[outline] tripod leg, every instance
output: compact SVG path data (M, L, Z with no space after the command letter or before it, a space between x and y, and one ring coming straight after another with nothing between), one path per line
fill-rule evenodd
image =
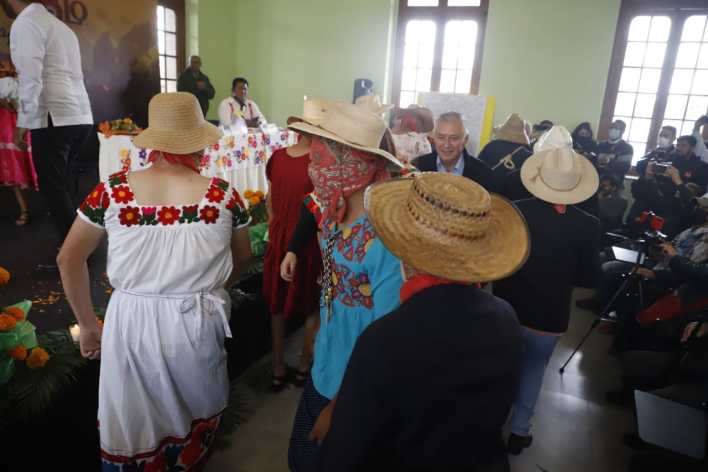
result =
M566 367L590 335L595 328L600 324L601 318L596 318L593 322L591 326L581 340L574 350L563 365L559 370L559 374L560 372L561 376L564 372Z

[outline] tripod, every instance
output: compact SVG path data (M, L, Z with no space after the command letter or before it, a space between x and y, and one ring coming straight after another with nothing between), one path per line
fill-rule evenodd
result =
M646 241L640 240L640 248L637 252L637 258L631 270L624 275L625 279L620 286L615 292L608 303L601 312L600 316L595 319L586 333L568 358L559 370L559 374L563 375L566 367L595 329L602 321L610 321L614 322L617 321L608 316L616 300L621 294L628 293L631 282L636 282L639 295L639 303L640 307L644 306L643 288L640 277L636 274L644 259L645 252L644 250Z

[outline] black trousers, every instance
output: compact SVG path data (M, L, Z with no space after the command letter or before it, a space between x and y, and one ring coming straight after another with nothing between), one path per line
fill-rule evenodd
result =
M78 177L77 172L77 161L82 146L93 129L93 125L78 125L54 127L51 122L47 128L31 130L32 152L33 160L38 177L39 188L57 230L61 245L65 238L76 216L75 212L77 200Z

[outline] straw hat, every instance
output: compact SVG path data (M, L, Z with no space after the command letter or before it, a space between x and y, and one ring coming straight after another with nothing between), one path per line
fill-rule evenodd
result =
M398 108L395 112L395 117L398 118L408 114L413 115L419 125L418 133L428 133L434 130L434 119L432 111L430 109L413 104L406 108Z
M317 99L311 99L309 100L305 100L303 106L303 112L302 116L292 116L287 119L287 124L289 125L296 122L304 122L316 125L321 123L328 108L332 102L327 100Z
M387 129L386 124L381 117L363 107L343 102L331 102L318 125L308 123L303 121L290 124L289 128L296 131L332 140L350 147L377 155L384 158L391 164L399 169L403 167L402 162L389 153L379 148L381 142Z
M502 197L489 194L483 187L467 178L446 173L426 172L412 177L392 180L373 185L368 189L365 204L369 219L385 246L405 263L424 272L451 280L465 282L488 282L508 277L523 265L528 257L530 249L528 230L524 218L514 205Z
M153 97L149 104L149 127L134 138L134 144L138 147L146 149L158 150L176 154L189 154L200 151L219 141L222 135L218 128L206 121L195 96L185 92L160 93Z
M535 153L524 162L520 172L523 185L531 194L544 201L556 204L574 204L586 200L596 193L599 183L599 178L596 170L589 160L572 150L572 140L567 129L561 126L554 126L540 138L534 147Z
M393 108L394 105L386 104L385 106L378 95L364 95L359 97L355 101L355 105L363 107L373 113L377 115L382 115L388 111Z
M507 141L523 145L530 145L530 140L526 130L526 122L516 113L511 113L503 124L495 127L494 132L498 139Z

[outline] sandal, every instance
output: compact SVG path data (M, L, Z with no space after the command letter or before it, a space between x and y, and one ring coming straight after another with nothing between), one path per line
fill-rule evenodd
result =
M17 226L23 226L29 223L30 219L29 218L29 212L27 211L23 211L19 214L21 215L16 219L15 224Z

